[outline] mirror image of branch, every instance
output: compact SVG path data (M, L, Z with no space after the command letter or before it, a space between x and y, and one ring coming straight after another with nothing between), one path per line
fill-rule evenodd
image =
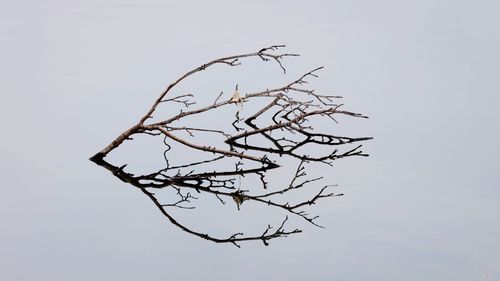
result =
M318 163L330 166L337 159L355 156L369 156L361 150L360 142L370 140L372 137L353 137L341 136L319 131L313 120L337 123L337 116L368 118L364 115L341 109L343 105L335 103L339 96L322 95L307 87L308 79L317 78L322 67L315 68L283 85L242 94L237 84L231 97L225 97L223 92L214 96L214 102L198 107L191 93L171 97L174 88L190 77L215 65L224 65L228 67L240 67L244 61L253 59L274 63L285 73L284 59L299 56L291 53L280 53L285 45L274 45L255 52L225 57L213 60L191 70L170 84L158 97L144 116L134 125L121 134L108 145L89 159L108 170L121 180L139 189L171 223L186 232L204 239L219 243L231 243L239 247L242 242L256 240L268 245L269 240L303 232L297 227L288 228L289 216L297 217L314 226L321 227L316 221L319 216L311 216L303 209L323 199L342 195L329 191L330 185L322 185L315 195L293 203L285 199L291 191L301 190L317 183L324 177L309 178L305 167L309 163ZM248 201L282 210L287 214L279 225L269 225L252 236L237 232L225 237L217 237L204 231L194 230L172 216L170 209L193 209L200 193L209 194L224 204L232 200L238 210ZM126 169L126 165L114 165L106 161L106 156L126 141L133 141L132 135L142 135L162 136L165 147L164 158L167 165L150 174L136 175ZM237 110L230 128L179 125L184 119L236 105L242 107L255 100L265 101L264 106L260 106L247 117L242 117ZM280 168L279 160L292 159L298 162L297 169L289 173L291 178L287 186L270 188L274 184L266 179L266 172ZM178 159L171 159L168 155L173 143L184 147L188 151L199 151L213 154L212 158L174 166ZM234 160L234 169L197 172L188 169L196 166L215 163L224 159ZM238 177L254 175L259 178L260 186L244 189L236 184ZM200 134L208 134L222 136L225 140L216 146L207 145L194 136ZM173 104L181 105L184 109L170 116L156 116L159 107ZM161 202L154 192L161 189L172 189L176 195L172 202ZM257 135L267 140L267 146L253 140ZM320 152L313 155L309 150ZM248 163L253 164L251 168L246 168ZM187 168L189 172L180 172Z

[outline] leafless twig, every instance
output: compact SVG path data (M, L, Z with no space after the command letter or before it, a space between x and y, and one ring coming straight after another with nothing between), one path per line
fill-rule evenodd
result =
M355 156L367 156L357 143L371 139L370 137L349 137L321 131L314 123L315 119L327 120L337 123L336 116L368 118L364 115L341 109L342 104L335 103L339 96L320 94L307 87L310 79L318 78L318 73L323 67L312 69L288 83L244 94L240 94L237 84L233 97L226 99L221 91L212 103L198 106L193 94L184 94L170 98L166 97L177 85L195 74L203 71L214 65L239 66L247 59L256 58L266 62L275 62L285 74L284 58L299 56L292 53L279 53L285 45L274 45L254 52L215 59L189 71L166 87L138 122L89 159L111 172L118 178L142 191L171 223L188 233L218 243L231 243L239 247L242 241L260 240L268 246L269 240L302 232L297 228L286 231L285 226L289 215L299 217L316 226L322 227L316 223L317 216L309 216L303 208L316 204L321 199L343 195L327 191L331 185L324 186L312 196L297 202L282 202L287 194L312 187L324 177L309 178L306 171L306 165L311 162L330 165L337 159ZM194 209L198 193L212 194L221 204L226 204L226 199L233 200L239 210L249 202L283 211L288 214L280 225L269 226L259 235L245 235L239 231L227 237L219 237L195 230L174 218L168 208ZM139 175L126 171L127 165L115 166L104 159L108 154L136 134L163 136L165 166L155 172ZM266 100L266 105L250 112L250 117L245 117L237 111L232 124L236 133L223 127L186 126L178 124L189 116L199 115L236 104L240 108L257 99ZM282 157L300 162L288 186L277 187L266 179L266 173L279 167L276 159ZM169 157L174 143L187 150L213 154L210 158L187 162ZM166 116L155 116L155 122L146 122L157 113L158 106L176 102L184 107L179 113ZM170 203L161 203L152 190L170 189L176 190L177 199ZM251 187L240 187L242 177L257 176L262 189ZM226 140L216 145L208 145L203 137L208 134L222 136ZM224 160L233 160L234 168L218 169L207 169ZM269 142L263 144L252 140L259 135ZM312 147L316 155L310 155L311 151L305 147ZM182 132L187 133L189 138L182 137Z

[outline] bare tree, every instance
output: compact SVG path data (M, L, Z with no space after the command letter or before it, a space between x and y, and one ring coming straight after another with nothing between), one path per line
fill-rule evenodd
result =
M116 177L136 187L144 193L170 222L186 232L217 243L232 243L239 247L239 241L260 240L267 246L270 239L286 236L302 232L299 228L286 229L287 215L281 223L275 226L268 225L263 231L255 235L245 235L239 231L226 237L219 237L189 228L171 215L168 208L193 209L197 193L211 194L225 205L225 198L233 199L238 209L244 202L249 201L280 209L313 225L320 227L316 222L317 216L309 216L303 208L314 204L320 199L343 195L327 191L330 186L324 185L312 196L295 203L281 201L290 191L302 189L307 186L318 181L323 177L308 178L305 165L314 162L331 165L334 160L354 156L367 156L356 143L371 139L370 137L346 137L318 131L313 124L315 120L337 122L336 116L343 115L354 117L368 118L360 114L344 110L335 102L338 96L322 95L306 87L308 78L318 77L317 73L322 67L316 68L281 86L244 94L240 93L237 84L231 97L225 97L223 92L215 96L212 103L197 107L192 94L183 94L172 97L166 97L177 85L196 73L201 72L214 65L239 66L244 59L257 58L264 62L275 62L285 74L283 62L285 58L299 55L287 53L277 53L285 45L275 45L256 52L219 58L204 64L184 74L165 89L138 123L125 131L103 149L89 159L112 172ZM138 175L125 171L126 165L116 166L104 160L107 155L127 140L132 140L132 136L141 134L161 136L165 145L164 157L166 165L153 173ZM238 109L229 129L197 126L178 125L188 117L219 110L230 105L244 106L257 99L261 105L247 117L242 117ZM266 178L266 172L280 167L275 157L282 158L296 159L298 165L295 171L290 173L290 184L283 187L271 187ZM170 159L167 155L173 143L184 146L188 149L212 153L214 157L183 164L171 164L175 159ZM224 159L234 160L234 168L215 171L207 171L195 172L194 167L217 162ZM172 116L166 116L156 121L151 121L159 106L173 103L181 105L185 108ZM244 189L234 183L236 178L247 175L258 176L261 188ZM174 190L177 197L172 203L161 202L153 191L167 188ZM201 143L198 134L208 134L217 135L225 139L218 146L212 146ZM267 141L266 145L252 139L256 136L262 137ZM246 168L246 163L252 163L254 167ZM317 154L310 153L311 147Z

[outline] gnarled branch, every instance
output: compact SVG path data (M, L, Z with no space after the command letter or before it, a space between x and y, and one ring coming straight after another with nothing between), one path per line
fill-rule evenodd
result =
M298 202L283 201L287 194L307 188L319 182L324 177L308 178L305 164L312 162L331 165L334 160L354 156L369 156L360 150L361 146L355 144L371 139L370 137L347 137L319 130L313 121L319 118L336 124L338 115L367 118L363 115L341 109L342 104L335 103L339 96L319 94L307 87L310 78L317 78L322 67L318 67L283 85L244 94L240 93L237 85L233 96L225 99L222 91L210 104L198 104L193 94L183 94L171 98L166 97L178 84L214 65L220 64L235 67L241 65L244 59L257 58L264 62L273 61L286 73L282 60L299 55L291 53L278 53L285 45L274 45L255 52L219 58L206 63L185 73L167 87L154 102L144 116L133 126L121 134L107 146L89 159L110 171L118 178L142 191L171 223L186 232L217 243L231 243L239 247L242 241L260 240L267 246L269 240L302 232L297 228L285 230L288 215L297 217L321 228L316 222L317 216L309 216L303 208L317 203L321 199L343 195L327 191L331 185L325 185L312 195ZM238 210L248 202L277 209L287 214L281 225L269 226L259 235L244 235L240 230L227 237L219 237L188 227L170 214L169 208L194 209L198 192L213 195L222 205L233 199ZM125 170L128 165L116 166L105 160L106 156L135 134L162 137L166 148L164 152L165 166L149 174L137 175ZM231 126L206 127L179 124L187 118L222 109L233 104L249 107L250 116L246 117L237 111ZM278 159L283 157L300 162L288 186L279 187L266 180L266 172L280 167ZM174 143L188 151L213 154L209 158L182 163L182 159L172 159L169 155ZM166 106L173 103L185 107L179 114L158 117L160 121L147 123L157 112L159 105ZM169 202L162 202L152 190L173 189L177 197ZM241 179L246 176L256 176L262 188L241 186ZM215 146L205 144L205 139L198 135L208 135L225 138ZM218 162L232 160L235 168L211 169L202 168L208 166L215 167ZM268 100L265 105L253 109L249 104L258 99ZM253 139L259 135L269 142L267 146ZM316 155L300 151L312 146ZM181 137L182 133L188 133L188 138Z

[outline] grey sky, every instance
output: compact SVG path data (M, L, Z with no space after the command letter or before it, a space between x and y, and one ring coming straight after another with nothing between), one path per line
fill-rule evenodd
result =
M500 199L499 152L500 88L497 77L500 72L500 1L365 1L109 1L26 1L0 0L0 53L2 138L1 157L3 194L0 198L0 280L14 280L180 280L480 280L484 274L491 280L500 280ZM309 229L301 235L273 242L269 248L257 243L244 245L242 249L210 243L186 234L166 222L145 197L86 159L141 117L164 86L190 68L218 56L253 51L275 43L286 43L289 50L303 55L289 63L295 74L323 64L326 68L314 87L343 96L347 108L371 116L364 122L345 120L341 128L350 134L376 137L363 149L371 154L370 158L341 160L333 170L335 181L346 196L319 205L314 209L327 229Z

